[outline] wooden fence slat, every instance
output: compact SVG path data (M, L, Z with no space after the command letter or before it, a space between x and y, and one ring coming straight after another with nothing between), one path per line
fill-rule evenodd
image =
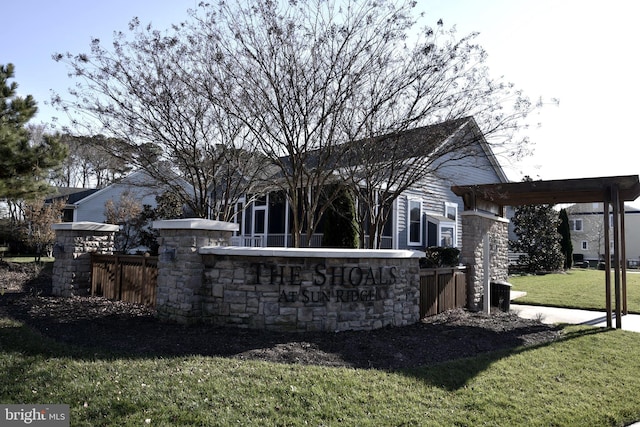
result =
M98 295L110 299L155 306L155 301L157 282L157 257L149 257L133 255L114 255L92 254L91 259L91 295Z
M444 269L421 269L420 274L420 317L432 316L454 308L463 307L467 307L467 286L466 273L457 269Z

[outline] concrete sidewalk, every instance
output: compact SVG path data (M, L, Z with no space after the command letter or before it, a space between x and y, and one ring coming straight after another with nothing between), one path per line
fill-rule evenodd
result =
M511 311L523 318L532 319L538 319L544 323L549 324L561 323L574 324L581 324L602 327L606 327L606 312L602 311L595 311L541 306L537 306L517 304L512 302L510 307ZM636 332L640 332L640 315L634 314L622 315L621 322L622 329ZM616 322L615 313L613 313L612 324L614 329L616 326Z

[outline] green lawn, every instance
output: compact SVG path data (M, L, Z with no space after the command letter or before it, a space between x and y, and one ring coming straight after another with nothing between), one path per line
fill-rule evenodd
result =
M28 256L22 255L20 256L7 256L3 257L3 261L15 263L34 263L36 256L34 255ZM40 260L41 263L53 263L55 258L43 256Z
M517 299L516 303L600 310L605 310L606 293L605 288L605 272L600 270L584 269L572 269L564 273L542 275L514 276L508 278L514 290L527 292L526 296ZM627 300L629 312L640 313L640 273L632 271L627 271ZM614 281L612 272L612 304L615 305L615 299L613 295Z
M639 335L627 331L582 327L566 328L561 341L536 348L520 348L420 369L389 372L372 370L300 366L199 356L169 358L116 356L101 351L73 348L47 339L19 322L0 318L0 403L62 403L71 405L71 426L195 426L264 426L355 426L453 426L500 425L561 426L621 426L640 419L640 358L629 356L640 353Z

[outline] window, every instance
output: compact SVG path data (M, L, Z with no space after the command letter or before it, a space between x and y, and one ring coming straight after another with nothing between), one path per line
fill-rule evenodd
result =
M409 214L408 223L409 221L408 230L408 241L410 245L422 245L422 204L421 200L409 200L408 207Z
M440 246L445 247L455 247L455 227L447 225L442 225L440 228Z
M456 247L457 243L456 239L457 221L458 206L456 203L446 202L445 205L445 217L452 222L445 222L440 225L440 246L447 247Z
M449 219L455 222L457 219L457 212L458 206L456 205L458 204L446 202L448 203L445 203L445 216Z
M73 222L74 214L74 210L69 208L65 208L63 211L62 218L62 222Z
M244 206L243 202L237 202L235 208L234 223L238 224L239 230L235 232L234 231L234 235L242 235L243 233L243 220Z
M254 213L254 235L263 235L265 232L266 208L255 208Z
M581 244L581 249L586 251L587 249L588 251L588 242L586 241L582 241Z
M443 212L433 213L427 213L427 246L457 247L457 218L458 208L457 204L446 202L444 206Z
M570 219L569 222L570 227L570 231L574 231L579 232L583 231L583 223L582 219Z

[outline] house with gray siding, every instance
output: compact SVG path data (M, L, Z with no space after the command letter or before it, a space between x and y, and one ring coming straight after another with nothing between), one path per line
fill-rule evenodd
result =
M604 260L605 247L608 243L610 250L614 250L613 220L610 220L609 243L605 242L604 223L604 216L603 202L597 203L586 203L574 204L565 208L569 219L574 258L577 255L592 266L596 266L598 262ZM628 266L634 268L640 267L640 210L629 205L625 205L624 219L625 225L624 229L625 235L625 256ZM608 215L613 216L611 207Z
M411 144L410 154L422 151L426 157L437 147L448 143L460 149L447 151L441 158L433 159L428 173L393 201L392 210L382 233L381 249L411 249L420 250L432 246L460 247L462 234L460 212L463 208L463 201L450 190L453 185L470 185L509 182L505 174L473 118L468 117L410 130L400 134L405 144ZM240 246L286 247L292 245L290 209L283 194L274 191L263 195L253 195L240 198L235 205L235 221L239 227L232 240L233 244ZM125 192L133 196L144 205L156 206L155 197L163 192L163 187L142 171L138 171L69 205L67 220L105 222L105 204L110 200L117 202ZM323 230L321 225L316 231L309 246L322 247ZM384 155L384 142L375 142L375 147ZM415 150L416 144L424 145L425 150Z
M472 138L471 143L459 144L461 153L451 152L439 159L434 159L432 170L393 202L393 211L388 220L383 233L381 249L411 249L420 250L430 246L460 247L462 234L460 212L463 208L463 201L451 191L451 186L509 182L504 172L473 118L455 120L455 126L451 126L453 121L424 127L408 131L407 143L433 145L434 134L438 139L437 144L445 144L460 138ZM276 193L271 193L247 203L241 199L236 208L235 222L240 226L233 241L236 245L285 247L290 245L292 240L288 232L291 228L286 198ZM322 243L322 226L312 237L311 247L319 247ZM384 150L384 144L380 144L380 150Z
M86 195L80 198L76 197L67 201L64 218L64 222L78 222L85 221L102 223L106 221L105 208L108 201L116 203L126 194L138 201L142 205L148 205L153 208L157 207L156 196L160 195L167 189L163 185L155 180L143 171L135 171L118 181L98 190L88 191Z

